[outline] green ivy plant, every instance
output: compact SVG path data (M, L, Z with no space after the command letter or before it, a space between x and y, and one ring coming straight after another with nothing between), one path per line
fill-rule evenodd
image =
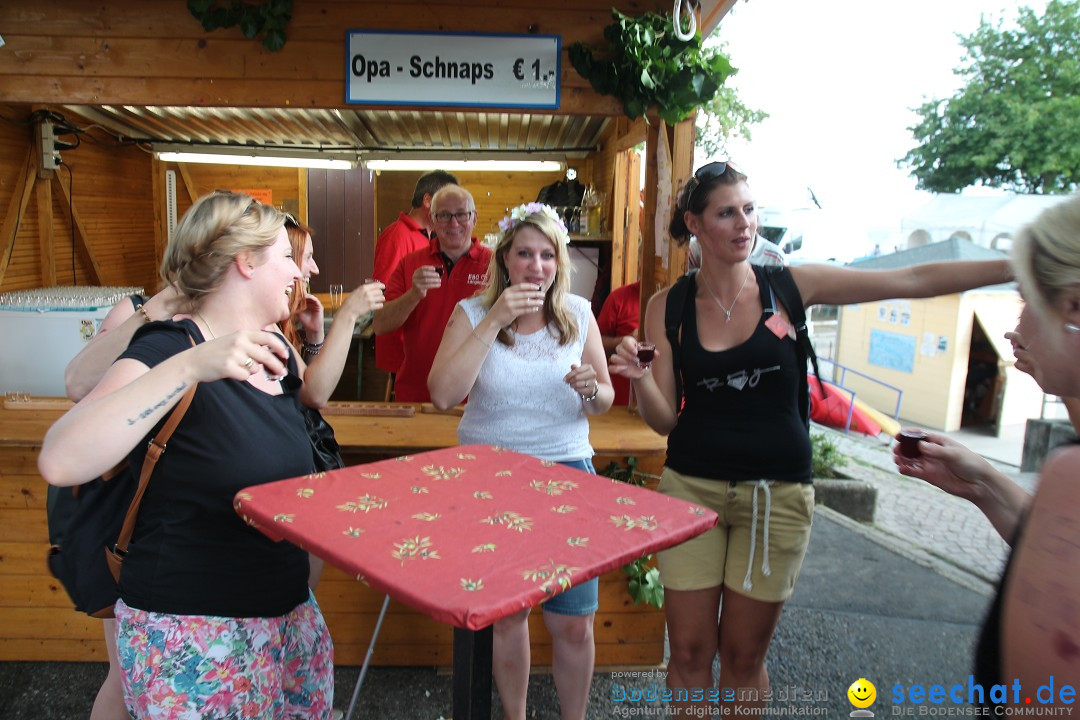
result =
M703 49L700 33L685 42L676 37L671 18L652 12L636 17L629 17L612 8L614 22L605 28L604 36L609 48L603 50L580 43L571 44L568 49L569 58L577 72L587 79L598 93L616 97L623 102L625 114L632 119L644 115L649 108L655 105L661 118L670 125L683 120L697 108L709 102L728 77L736 72L725 55L717 48Z
M658 570L650 563L654 557L650 554L625 565L622 569L628 578L627 590L635 605L645 602L657 608L662 608L664 600L664 587L660 579ZM645 478L636 472L637 461L635 457L629 456L625 468L613 461L598 474L639 487L645 486Z
M280 50L286 42L285 27L291 19L292 0L268 0L254 4L237 0L233 0L225 6L221 6L216 0L188 0L187 7L192 16L200 22L205 31L211 32L219 28L227 28L238 25L246 38L251 39L263 32L262 44L271 51Z

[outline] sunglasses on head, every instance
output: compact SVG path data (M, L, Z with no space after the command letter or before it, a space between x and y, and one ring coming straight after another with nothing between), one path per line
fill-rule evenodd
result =
M687 192L684 210L689 210L694 192L704 183L723 175L729 168L735 172L742 172L729 161L716 161L705 165L698 169L688 183L689 189Z
M284 224L286 228L299 228L299 223L292 215L288 213L284 213Z

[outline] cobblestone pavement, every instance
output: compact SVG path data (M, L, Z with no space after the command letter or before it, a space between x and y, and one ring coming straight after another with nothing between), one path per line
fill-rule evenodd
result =
M815 427L815 431L827 432L849 461L844 472L874 485L878 493L874 528L895 540L893 548L931 557L944 564L987 583L994 583L1000 576L1008 548L981 511L969 502L950 495L919 480L903 476L896 472L890 445L883 440L855 434L848 435L823 427ZM1020 473L1016 466L990 459L995 467L1029 489L1034 488L1034 473ZM975 449L985 456L991 454L980 447ZM957 434L959 441L964 442L963 434ZM993 453L1003 457L1008 453Z

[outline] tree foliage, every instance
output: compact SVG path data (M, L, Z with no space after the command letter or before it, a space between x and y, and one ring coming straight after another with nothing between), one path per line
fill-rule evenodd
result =
M965 79L965 85L951 99L926 101L917 111L922 120L910 129L919 144L898 163L909 168L921 189L937 192L956 192L974 183L1027 193L1061 193L1073 191L1080 183L1080 0L1050 0L1041 18L1031 8L1019 8L1015 27L1005 27L1000 19L993 24L983 17L978 28L969 36L958 36L966 52L962 65L953 72Z
M735 89L728 85L723 85L717 92L713 99L702 107L697 117L696 128L696 145L704 153L704 157L719 157L728 155L727 146L732 139L740 138L749 141L751 137L751 126L761 122L769 117L768 113L748 107L741 99Z
M589 46L580 42L568 46L568 56L573 66L582 77L588 79L596 92L616 97L622 101L625 114L633 120L655 106L660 117L669 124L679 123L703 103L711 99L733 71L726 56L717 49L703 49L699 33L687 41L676 37L670 16L649 12L636 17L627 16L612 8L613 22L603 29L607 48Z

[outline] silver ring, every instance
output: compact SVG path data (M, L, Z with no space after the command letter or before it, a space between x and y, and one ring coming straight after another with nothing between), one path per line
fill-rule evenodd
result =
M250 357L248 357L246 362L242 363L242 367L247 370L250 370L251 366L254 364L254 360Z

